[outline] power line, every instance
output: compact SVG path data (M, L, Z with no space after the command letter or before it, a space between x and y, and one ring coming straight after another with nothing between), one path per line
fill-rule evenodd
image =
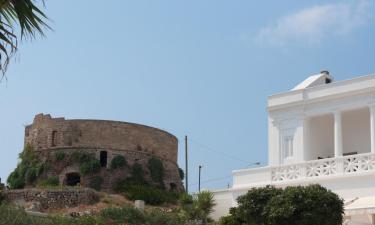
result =
M213 182L225 180L232 177L230 174L229 176L221 177L217 178L209 179L202 181L201 180L201 184L211 183ZM200 183L193 183L188 186L195 186L199 184Z
M216 150L213 148L199 142L195 140L190 137L190 141L196 144L201 146L202 148L207 150L213 152L217 153L232 159L233 160L241 161L242 162L247 164L254 165L252 164L260 165L260 162L250 162L239 158L231 155L227 153Z

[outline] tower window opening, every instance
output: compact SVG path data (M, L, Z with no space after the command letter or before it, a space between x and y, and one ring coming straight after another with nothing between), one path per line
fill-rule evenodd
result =
M52 137L51 146L54 147L56 146L57 140L57 131L53 131L52 133Z
M101 151L100 154L100 161L101 167L106 167L107 165L107 161L108 155L107 151Z

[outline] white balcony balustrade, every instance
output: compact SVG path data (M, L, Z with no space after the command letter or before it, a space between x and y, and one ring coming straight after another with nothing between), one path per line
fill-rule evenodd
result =
M354 155L331 158L309 161L301 163L286 165L275 167L271 167L271 180L274 184L274 182L288 181L300 179L316 178L321 177L340 175L359 173L370 172L375 172L375 153L368 153L364 154L358 154Z

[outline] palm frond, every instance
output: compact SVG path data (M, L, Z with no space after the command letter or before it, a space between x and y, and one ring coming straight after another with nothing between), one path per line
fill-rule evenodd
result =
M4 76L11 57L12 57L17 50L19 39L30 38L34 38L38 35L44 36L44 28L51 29L46 22L48 19L46 15L40 10L36 4L37 0L0 0L0 70L2 74L0 76L1 80ZM20 35L15 34L17 29L21 30L20 31ZM44 5L44 0L39 1Z

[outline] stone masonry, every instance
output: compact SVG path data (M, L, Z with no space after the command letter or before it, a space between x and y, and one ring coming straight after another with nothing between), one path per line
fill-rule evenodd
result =
M177 162L178 141L176 137L165 131L155 128L143 125L125 122L98 120L67 120L63 118L53 118L49 115L40 114L35 116L33 123L25 128L25 145L29 145L38 155L46 160L53 154L58 151L70 152L79 150L94 154L97 159L102 161L105 160L105 167L101 169L100 173L104 179L103 185L104 190L109 190L113 183L118 180L118 176L125 175L126 171L114 172L110 170L110 161L117 155L121 155L125 157L129 166L138 163L146 167L147 161L152 157L157 157L162 161L165 171L163 183L166 188L181 191L184 189L179 174ZM48 176L58 176L60 180L60 184L66 184L66 177L68 173L74 173L79 174L79 168L73 166L64 168L58 171L49 171ZM88 181L82 179L80 185L87 186ZM150 173L146 171L146 177Z
M71 207L75 207L81 204L85 204L87 205L92 204L98 201L99 197L93 190L85 188L73 188L69 189L23 189L17 190L5 191L6 200L12 202L17 203L32 202L36 202L40 203L41 209L55 209Z

